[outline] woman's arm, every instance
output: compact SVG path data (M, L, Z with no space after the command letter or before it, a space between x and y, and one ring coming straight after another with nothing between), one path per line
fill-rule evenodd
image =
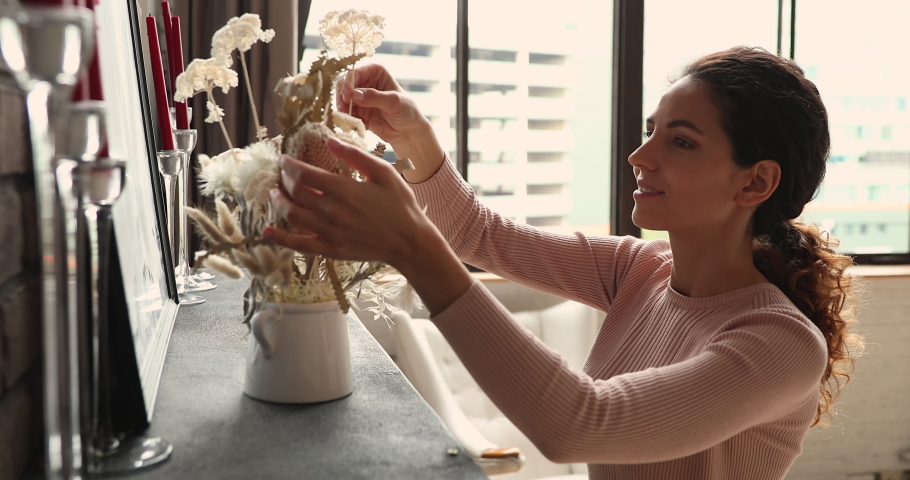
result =
M488 208L477 199L474 191L460 176L449 162L445 160L436 174L426 181L411 186L419 203L427 208L427 215L437 227L461 260L489 272L523 285L584 303L604 311L608 310L617 290L636 257L648 243L632 237L588 236L578 231L570 235L547 232L525 224L516 222ZM657 255L655 251L648 251L647 255Z
M811 401L813 413L826 354L824 341L798 319L779 313L753 313L730 321L700 355L681 362L600 380L570 369L563 358L518 324L478 281L459 299L432 318L478 384L504 414L551 460L561 463L644 463L664 461L693 454L715 445L755 425L773 421ZM596 357L599 347L595 343L590 357Z
M367 127L392 145L397 157L411 159L416 170L405 171L403 176L409 182L421 206L428 206L427 214L462 260L515 282L587 304L606 311L633 258L645 243L631 238L603 237L588 237L581 233L570 235L551 234L503 217L478 202L473 191L448 162L430 123L387 70L376 63L358 68L339 82L338 107L346 110L353 99L353 114L364 121Z

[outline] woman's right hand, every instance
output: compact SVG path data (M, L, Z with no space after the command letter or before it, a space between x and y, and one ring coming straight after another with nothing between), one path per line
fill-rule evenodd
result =
M404 172L408 181L415 183L425 180L437 171L444 158L444 153L429 121L419 110L415 102L410 98L385 67L379 64L367 64L351 71L337 83L336 107L339 111L348 112L364 121L365 127L376 134L384 141L390 144L398 158L409 158L414 164L417 170Z

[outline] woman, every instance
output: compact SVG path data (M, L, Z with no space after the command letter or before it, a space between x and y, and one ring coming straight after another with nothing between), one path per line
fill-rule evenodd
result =
M669 231L669 240L554 234L516 223L485 208L451 166L425 118L382 66L365 66L357 69L358 89L343 86L339 105L353 98L355 115L417 167L402 178L387 164L339 141L328 142L333 153L369 179L361 184L285 157L282 162L284 193L272 192L275 205L297 230L292 234L269 229L264 234L285 246L339 258L386 261L406 276L426 303L435 322L476 380L502 412L554 462L588 462L591 479L780 479L798 455L807 430L828 413L861 341L848 331L852 318L843 306L850 292L849 258L835 254L818 229L795 221L823 180L829 145L827 114L816 89L795 64L759 49L736 48L695 60L669 89L647 121L647 140L629 157L638 181L632 220L642 228ZM593 306L609 313L581 372L574 371L556 354L516 323L505 308L463 267L461 260L519 283Z

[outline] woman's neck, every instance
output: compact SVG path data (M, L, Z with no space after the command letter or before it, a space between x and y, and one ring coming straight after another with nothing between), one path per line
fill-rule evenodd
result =
M691 297L704 297L716 295L768 281L753 264L752 238L729 235L730 229L724 231L670 232L670 241L673 254L673 267L670 284L672 288L681 294Z

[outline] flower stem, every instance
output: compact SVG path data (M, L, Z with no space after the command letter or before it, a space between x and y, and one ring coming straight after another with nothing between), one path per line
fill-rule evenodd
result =
M239 158L237 158L234 148L228 133L220 117L219 118L218 122L224 135L229 147L229 149L234 157L236 162L240 162ZM211 90L206 90L209 100L212 104L216 105L213 95Z
M248 93L248 97L251 104L252 112L256 129L256 136L257 140L262 140L261 131L261 127L259 122L257 110L251 88L251 84L248 72L247 64L245 60L245 56L243 52L238 52L242 63L243 71Z
M356 71L353 65L351 67L351 79L352 83L351 88L351 92L356 86ZM349 100L349 110L348 114L353 115L352 111L353 109L353 94L351 94Z

